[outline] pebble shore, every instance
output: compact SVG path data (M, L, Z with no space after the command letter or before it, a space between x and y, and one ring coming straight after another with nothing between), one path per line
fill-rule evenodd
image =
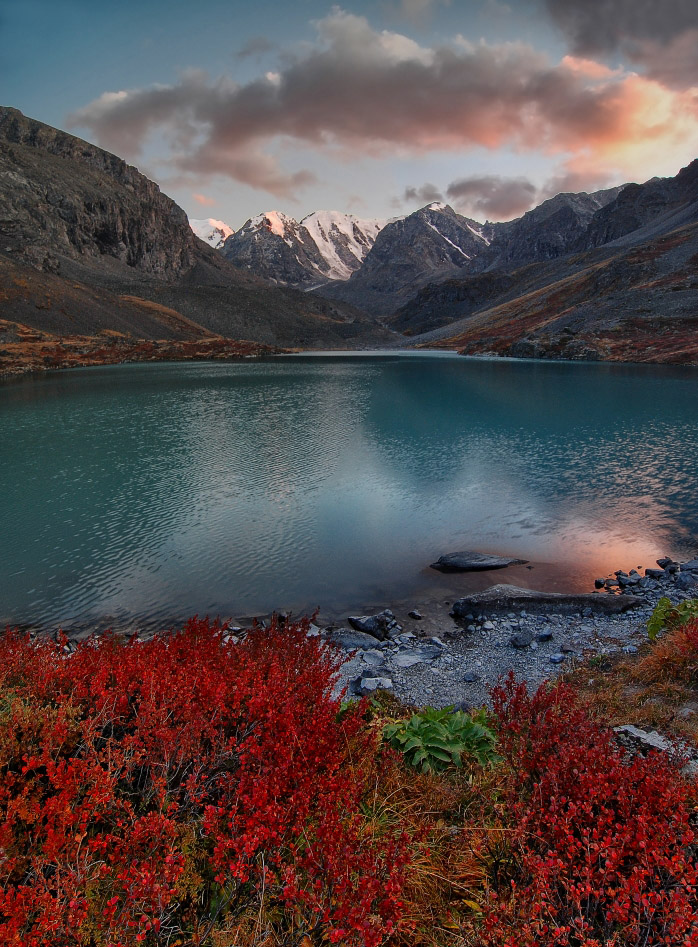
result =
M597 596L632 596L634 607L623 614L606 615L585 606L571 615L534 599L526 609L467 612L458 621L453 616L455 602L415 605L409 608L386 610L373 616L351 616L346 623L312 630L346 648L348 658L342 668L338 689L346 687L350 694L365 694L382 687L392 691L407 704L472 707L488 703L490 687L511 671L534 687L574 667L577 662L596 656L635 652L647 638L646 623L659 599L665 595L674 603L698 596L698 560L681 564L665 557L657 568L647 569L643 575L634 570L627 574L620 570L611 577L597 580ZM366 628L366 619L371 619L379 637L356 629Z

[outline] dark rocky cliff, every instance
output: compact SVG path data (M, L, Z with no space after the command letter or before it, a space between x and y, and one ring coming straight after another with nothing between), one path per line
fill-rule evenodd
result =
M183 210L161 192L158 186L121 159L63 132L27 118L15 109L0 107L0 181L11 186L0 188L0 233L5 249L44 269L56 269L56 254L85 260L108 256L140 271L168 281L176 279L193 265L201 253Z

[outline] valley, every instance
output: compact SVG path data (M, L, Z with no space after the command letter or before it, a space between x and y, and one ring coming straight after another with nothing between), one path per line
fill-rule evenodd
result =
M698 360L698 160L674 176L590 193L561 193L511 222L481 224L437 200L402 218L360 218L334 211L318 211L297 220L272 210L251 218L238 230L215 218L191 221L156 185L118 157L5 107L0 112L0 309L3 373L81 363L78 358L61 358L60 348L91 348L89 359L118 359L147 341L152 358L172 356L172 343L183 343L186 352L235 352L226 340L284 349L448 348L472 355L695 364Z

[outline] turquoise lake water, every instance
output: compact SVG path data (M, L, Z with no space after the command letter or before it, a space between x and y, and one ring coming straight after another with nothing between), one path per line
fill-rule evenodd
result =
M463 549L509 553L532 561L534 569L514 575L534 587L584 587L610 569L653 565L657 555L698 552L698 371L679 368L465 359L451 354L289 356L263 362L130 365L48 374L0 384L0 621L47 624L140 618L168 621L194 614L253 615L277 609L348 608L447 593L449 589L513 580L511 572L447 579L427 568L442 553Z

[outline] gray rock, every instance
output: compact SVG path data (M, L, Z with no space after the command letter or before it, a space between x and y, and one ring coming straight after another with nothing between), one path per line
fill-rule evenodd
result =
M373 616L350 616L348 620L352 627L358 631L370 635L379 640L383 640L387 637L392 637L391 632L399 634L402 630L395 620L393 613L388 608L383 611Z
M666 569L667 565L673 564L673 560L669 557L663 557L655 561L662 569Z
M431 568L443 572L458 572L491 570L505 568L514 564L526 564L527 560L490 555L469 551L461 551L441 556L436 562L431 564Z
M673 753L675 750L674 744L656 731L645 731L633 725L622 725L614 728L614 731L622 744L640 750L643 754L651 750Z
M544 631L536 634L535 639L538 642L543 643L551 641L553 637L553 633L550 631Z
M366 664L373 667L378 666L383 664L385 659L384 655L380 650L374 649L369 650L361 653L361 657Z
M690 561L681 564L681 572L698 572L698 559L694 559Z
M416 636L412 633L408 632L406 633L402 633L396 636L392 640L393 644L398 645L411 645L412 642L416 640Z
M616 614L644 604L642 598L630 595L618 596L606 596L590 593L569 594L537 591L504 584L493 586L482 592L475 593L464 597L455 602L450 614L459 620L474 609L485 607L489 613L494 610L505 611L525 606L529 612L541 609L555 608L556 613L578 612L586 608L590 609L591 613Z
M464 674L462 679L464 683L476 683L480 680L479 675L472 671L468 671Z
M684 571L682 566L682 572L677 575L675 582L675 587L683 591L695 590L698 585L698 574L690 572Z
M515 635L510 639L510 643L514 648L521 649L529 647L534 639L533 632L526 630Z
M422 620L423 616L422 615L418 610L414 609L408 612L408 617L409 617L415 620Z
M557 653L550 656L549 659L550 662L557 665L562 664L566 659L566 655L561 653Z
M426 660L433 660L440 657L443 652L443 647L433 644L427 644L422 646L418 649L420 654L424 656Z
M329 632L327 636L327 640L338 645L346 650L360 650L375 649L378 640L373 636L360 631L340 628Z
M366 695L372 693L379 689L392 690L393 688L393 680L387 677L362 678L359 685L359 694Z
M393 658L392 661L395 666L402 668L408 668L420 663L424 663L427 659L420 651L406 651L400 653Z
M666 578L666 572L662 569L647 568L645 571L645 575L648 577L659 580Z

